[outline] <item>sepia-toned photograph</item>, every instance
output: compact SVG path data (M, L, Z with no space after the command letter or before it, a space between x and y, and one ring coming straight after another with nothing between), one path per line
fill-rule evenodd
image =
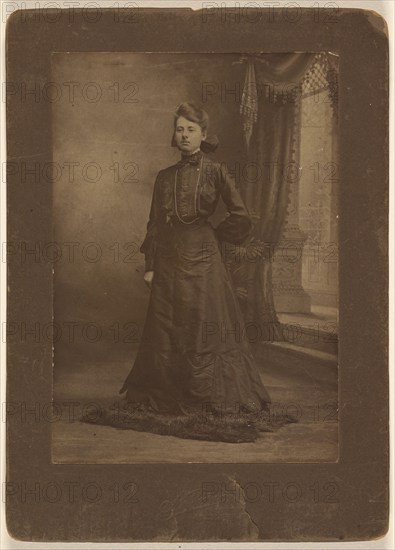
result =
M77 3L2 3L5 43L1 113L6 115L6 143L2 144L3 198L2 327L6 371L2 368L3 390L3 548L14 548L16 542L119 543L169 544L238 542L343 545L359 540L390 549L389 330L389 89L389 21L382 10L362 9L321 0L270 7L267 2L118 2L108 7L84 0Z
M53 368L53 403L61 413L61 421L52 423L52 460L56 463L262 463L337 462L338 449L338 56L328 51L296 53L119 53L53 52L51 57L52 87L46 90L52 100L53 168L53 227L55 243L53 315L54 327Z

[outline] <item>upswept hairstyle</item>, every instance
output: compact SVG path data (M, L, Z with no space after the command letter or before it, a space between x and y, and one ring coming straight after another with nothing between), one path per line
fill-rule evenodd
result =
M207 131L209 122L209 116L207 112L192 102L183 102L177 106L174 116L174 128L171 145L176 147L174 132L176 128L177 120L181 116L191 121L197 123L201 127L202 131Z

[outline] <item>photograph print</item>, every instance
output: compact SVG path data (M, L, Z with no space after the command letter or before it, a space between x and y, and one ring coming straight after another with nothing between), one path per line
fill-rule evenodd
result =
M52 106L53 164L57 169L53 182L53 226L58 255L54 265L54 299L53 401L61 415L52 425L52 460L56 463L276 463L337 462L338 456L338 56L326 51L302 53L53 53L51 57L52 80L62 92Z

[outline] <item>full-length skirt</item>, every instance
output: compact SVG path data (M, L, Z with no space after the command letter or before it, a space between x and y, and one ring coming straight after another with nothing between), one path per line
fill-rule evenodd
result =
M271 400L262 382L257 365L245 336L242 316L229 273L221 255L220 244L210 223L201 219L192 224L173 223L165 224L159 233L155 256L154 275L146 319L138 352L130 373L120 391L126 394L127 401L148 406L154 410L163 413L186 414L204 410L220 411L263 410Z

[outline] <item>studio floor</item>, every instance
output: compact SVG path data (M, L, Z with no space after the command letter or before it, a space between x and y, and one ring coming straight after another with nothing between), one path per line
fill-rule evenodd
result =
M54 388L54 400L62 405L60 419L52 424L52 458L55 463L99 463L103 464L154 463L264 463L334 462L338 459L337 380L337 369L332 366L315 366L314 362L284 361L281 366L266 359L258 360L264 383L267 388L276 411L296 415L299 419L298 423L288 425L273 433L262 433L259 439L252 443L222 443L180 439L175 437L158 435L83 423L79 421L80 414L87 403L103 404L118 400L118 391L130 369L131 360L114 362L77 365L74 361L72 369L63 368L56 373ZM73 401L73 406L62 404Z

